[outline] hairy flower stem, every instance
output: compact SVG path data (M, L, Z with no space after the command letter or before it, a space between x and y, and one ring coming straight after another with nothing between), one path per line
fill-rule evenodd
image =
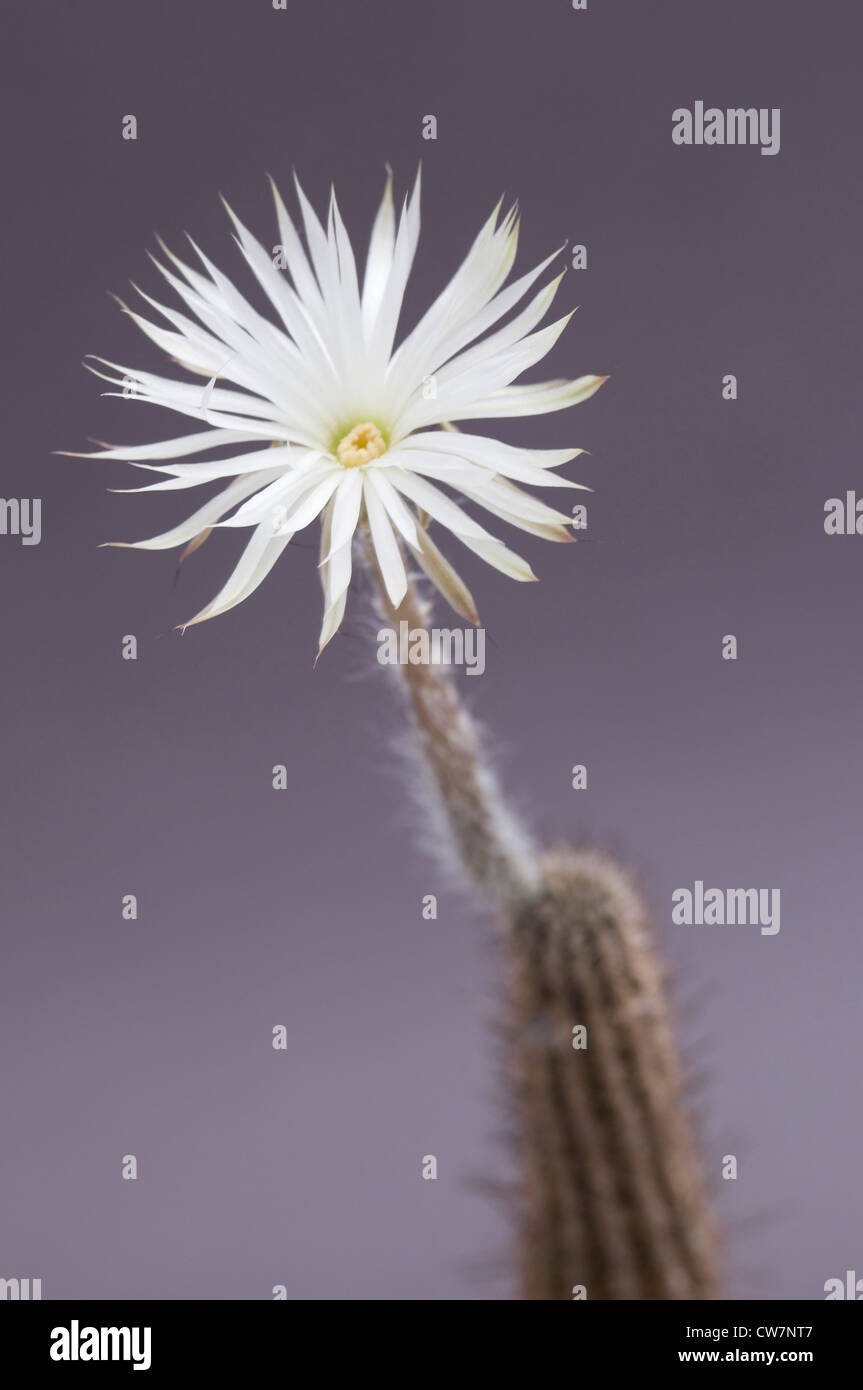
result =
M515 1121L518 1168L518 1271L520 1294L525 1299L569 1300L580 1289L588 1299L706 1299L718 1297L718 1247L684 1099L681 1070L661 968L642 904L627 876L607 857L565 849L538 857L510 811L482 750L477 728L460 701L451 675L441 665L407 664L397 666L419 747L437 803L436 821L444 826L454 854L502 923L506 981L504 1021L506 1098ZM377 582L376 610L388 627L427 628L431 611L412 582L398 609L388 599L370 547L364 553Z
M540 885L539 867L529 837L508 809L498 781L482 751L478 729L458 696L452 677L446 667L438 664L407 664L397 667L408 700L417 741L437 803L437 822L443 825L455 858L488 903L505 912L534 897ZM393 607L381 580L373 550L365 550L368 564L377 581L376 609L383 622L398 631L400 622L407 622L409 630L428 628L431 608L412 581L399 608Z

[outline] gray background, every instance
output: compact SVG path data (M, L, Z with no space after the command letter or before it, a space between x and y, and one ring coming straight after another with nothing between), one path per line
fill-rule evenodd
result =
M251 601L178 639L170 630L216 593L241 537L221 533L187 564L173 593L173 555L98 550L99 541L152 535L183 515L187 497L122 498L106 489L136 485L130 468L51 457L94 436L129 443L184 432L190 421L108 399L79 363L87 351L145 366L160 359L105 294L161 286L144 253L157 231L180 251L185 228L247 285L217 194L222 191L267 245L276 242L265 171L287 186L294 165L318 206L334 180L351 230L363 245L389 160L403 188L424 159L423 233L407 317L439 288L503 189L522 202L522 268L567 238L588 244L589 270L567 277L558 302L582 307L541 375L613 372L598 398L572 412L503 427L508 440L589 448L566 472L594 486L587 540L575 548L524 542L542 584L517 586L466 555L463 567L490 633L487 673L464 688L494 733L509 787L539 831L615 845L640 874L689 1012L684 1036L730 1244L730 1292L741 1297L822 1298L824 1280L863 1266L860 1208L860 581L863 539L824 536L823 501L863 483L859 456L860 8L779 0L594 0L579 14L565 0L404 3L146 3L6 3L2 108L4 319L3 495L44 498L42 545L1 537L3 682L2 1217L0 1275L43 1278L45 1297L267 1298L276 1282L297 1298L509 1298L506 1221L472 1186L505 1172L492 1035L496 983L489 929L425 857L391 745L397 724L359 609L313 671L320 602L314 552L294 544ZM670 926L670 893L700 877L714 885L781 888L782 932ZM693 102L782 108L782 152L674 147L670 113ZM739 1155L739 1181L717 1182L722 1154ZM139 894L141 920L121 922L120 898ZM570 790L572 763L589 764L589 791ZM119 659L123 634L139 636L138 663ZM721 401L724 373L739 375L740 400ZM438 922L421 920L420 898L439 894ZM138 1183L120 1180L123 1154L138 1155ZM720 660L721 636L740 639L737 664ZM439 1156L439 1181L420 1180L424 1153ZM289 766L289 791L270 789L275 762ZM419 138L426 113L438 115L437 143ZM120 138L125 113L139 118L137 143ZM275 1023L288 1027L287 1053L269 1045Z

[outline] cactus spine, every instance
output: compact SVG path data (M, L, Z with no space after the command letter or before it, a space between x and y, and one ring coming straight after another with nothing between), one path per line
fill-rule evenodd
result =
M706 1299L718 1297L718 1245L684 1101L681 1071L661 969L640 900L626 876L604 855L561 850L543 857L541 894L509 921L505 944L507 976L507 1069L516 1117L520 1183L519 1262L522 1296L531 1299L570 1299L577 1287L590 1299Z

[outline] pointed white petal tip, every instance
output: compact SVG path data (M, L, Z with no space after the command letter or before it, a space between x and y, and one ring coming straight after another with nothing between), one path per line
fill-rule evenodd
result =
M329 646L336 634L336 631L332 631L324 640L320 642L312 664L312 671L316 670L319 662L324 652Z
M188 628L207 620L209 615L206 607L197 614L188 620L175 625L173 630L184 634Z

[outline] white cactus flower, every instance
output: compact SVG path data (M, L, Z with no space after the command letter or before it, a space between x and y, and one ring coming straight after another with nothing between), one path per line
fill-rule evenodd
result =
M171 327L162 327L127 309L145 334L187 371L207 378L204 386L93 359L116 375L93 369L121 390L107 393L148 401L205 423L206 430L152 445L107 448L84 456L122 460L167 476L143 491L186 489L228 478L232 481L176 528L132 545L142 549L197 548L214 526L251 528L251 536L225 586L191 623L219 615L251 595L296 533L321 519L320 571L324 593L322 649L342 622L352 569L352 543L358 526L365 525L390 602L397 607L406 591L405 557L410 555L457 611L478 623L474 599L428 533L435 520L490 565L518 580L535 579L529 565L463 510L444 487L521 530L552 540L571 540L568 514L553 509L516 485L578 487L551 471L583 451L518 449L483 434L454 431L451 422L499 419L557 411L589 398L607 378L593 375L528 385L512 383L549 353L571 315L540 329L563 274L514 311L560 250L507 286L519 228L515 208L502 217L498 203L455 274L413 329L394 346L402 303L420 233L419 176L397 219L389 179L375 219L362 282L334 194L324 228L297 183L305 247L274 185L280 244L270 256L228 208L241 252L274 311L272 320L260 314L192 242L203 269L191 268L163 248L172 268L155 262L191 316L141 295ZM228 456L188 462L190 456L227 449Z

